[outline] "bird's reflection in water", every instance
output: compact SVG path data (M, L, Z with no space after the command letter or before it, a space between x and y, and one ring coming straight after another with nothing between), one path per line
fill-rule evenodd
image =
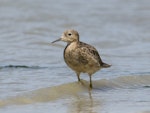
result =
M73 98L72 99L72 100L68 107L69 107L68 110L69 110L68 113L95 113L97 112L97 108L100 110L102 103L101 104L101 99L94 96L93 90L90 90L89 88L88 92L87 92L77 95ZM84 83L86 82L82 82L83 87L85 85L85 87L88 86L88 85Z

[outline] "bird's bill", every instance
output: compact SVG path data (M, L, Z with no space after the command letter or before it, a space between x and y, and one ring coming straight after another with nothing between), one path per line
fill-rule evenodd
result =
M50 43L54 43L58 41L61 41L61 38L58 39Z

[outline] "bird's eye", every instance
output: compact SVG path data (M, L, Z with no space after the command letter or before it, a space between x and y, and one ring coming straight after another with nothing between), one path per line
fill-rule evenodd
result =
M71 36L73 34L70 33L67 35Z

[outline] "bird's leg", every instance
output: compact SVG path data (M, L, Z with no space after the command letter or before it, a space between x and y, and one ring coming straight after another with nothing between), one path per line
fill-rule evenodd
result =
M80 73L75 73L77 74L78 82L80 82Z
M89 74L90 80L90 87L92 90L92 78L91 74Z

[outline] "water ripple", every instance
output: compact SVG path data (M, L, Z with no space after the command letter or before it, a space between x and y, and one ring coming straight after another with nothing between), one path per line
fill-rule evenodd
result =
M36 66L32 66L20 65L8 65L4 66L0 66L0 69L16 69L20 68L29 69L36 69L47 68L45 67Z

